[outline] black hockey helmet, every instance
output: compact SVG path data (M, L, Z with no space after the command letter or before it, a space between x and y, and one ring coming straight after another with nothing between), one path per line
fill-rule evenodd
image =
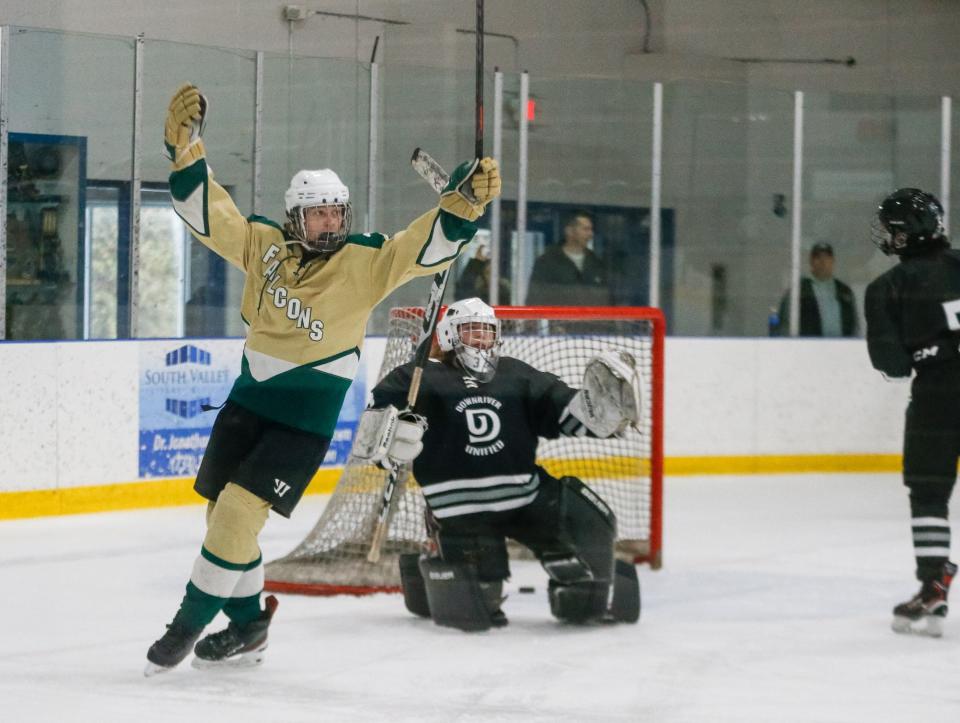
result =
M906 187L898 190L887 196L879 206L871 231L873 242L886 254L903 255L937 243L944 241L943 208L939 201L934 195L915 188Z

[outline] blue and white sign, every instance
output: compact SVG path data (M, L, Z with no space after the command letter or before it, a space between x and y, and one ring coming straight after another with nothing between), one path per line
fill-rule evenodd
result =
M141 344L140 358L139 477L195 477L218 410L203 411L204 405L220 405L225 401L239 369L242 342L237 340L175 340L164 342L146 342Z
M362 357L357 374L351 386L348 390L339 416L332 440L324 460L321 466L342 466L346 464L360 417L365 407L366 389L366 371Z
M218 406L225 402L240 369L243 341L236 339L214 340L184 340L141 342L140 349L139 477L194 477L199 467L218 409L204 411L203 406ZM362 359L357 376L347 393L331 443L322 466L342 466L346 464L360 416L365 406L366 390L366 371Z

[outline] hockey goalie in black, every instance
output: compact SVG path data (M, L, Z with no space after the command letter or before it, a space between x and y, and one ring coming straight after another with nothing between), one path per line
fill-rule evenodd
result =
M936 197L915 188L903 188L888 196L879 207L873 227L873 240L884 253L898 255L900 263L873 281L867 288L865 303L868 348L872 364L888 378L908 378L915 371L906 416L903 461L904 482L909 490L913 543L921 589L912 599L894 607L893 629L897 632L916 632L939 637L947 610L947 594L958 566L949 561L950 543L948 504L956 480L960 443L960 252L951 249L943 228L943 208Z
M400 566L406 607L415 614L433 619L437 624L467 630L482 630L507 624L501 608L503 581L510 575L505 538L513 538L530 548L548 572L550 609L556 618L569 622L616 621L637 622L641 595L634 565L615 559L616 521L614 513L596 492L574 477L554 478L536 464L537 439L586 434L601 437L619 434L639 418L639 375L631 355L610 350L597 356L586 367L583 390L573 390L558 378L511 357L500 357L500 324L492 308L477 298L454 302L436 327L441 359L431 359L424 373L414 416L397 415L405 402L414 364L399 366L373 389L373 406L363 414L355 449L372 462L392 464L413 461L413 471L427 501L428 529L437 546L435 555L401 555Z

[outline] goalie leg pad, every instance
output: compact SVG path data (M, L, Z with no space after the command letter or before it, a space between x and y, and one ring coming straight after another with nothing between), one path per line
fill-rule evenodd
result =
M616 562L613 594L609 610L610 618L615 622L635 623L639 620L641 608L641 595L639 581L635 565L619 559Z
M399 555L399 563L401 583L405 605L408 611L415 615L427 618L431 617L425 584L419 568L420 553L411 553Z
M551 579L548 590L551 612L558 620L578 624L602 620L606 615L609 607L610 587L609 582L583 582L570 585L562 585Z
M589 581L602 581L608 585L612 580L614 568L614 548L616 537L616 519L614 513L596 493L575 477L564 477L559 480L560 491L557 538L562 542L555 547L540 550L538 555L543 567L555 582L566 585Z
M484 631L504 623L503 615L499 610L501 582L480 583L475 566L465 563L449 563L437 558L422 557L419 561L419 567L424 583L430 612L435 623L441 626L454 628L469 632Z

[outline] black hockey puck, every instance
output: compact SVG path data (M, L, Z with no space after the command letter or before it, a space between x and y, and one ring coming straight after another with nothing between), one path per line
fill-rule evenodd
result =
M519 593L534 593L535 591L535 587L531 586L520 586L519 589Z

